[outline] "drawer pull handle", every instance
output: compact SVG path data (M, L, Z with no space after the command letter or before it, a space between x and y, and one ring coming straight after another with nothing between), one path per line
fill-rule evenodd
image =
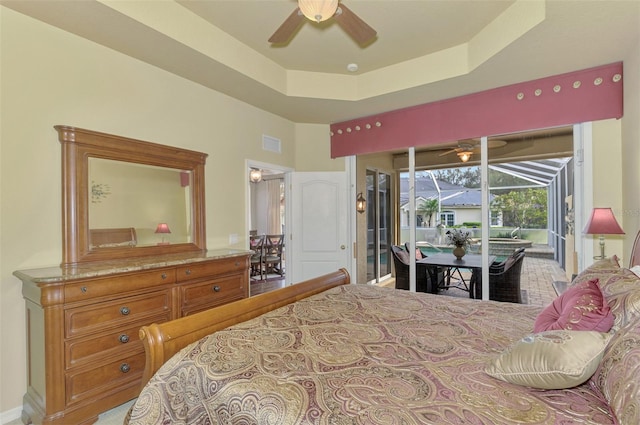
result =
M215 292L220 292L220 287L216 285L215 284L212 288L212 291Z
M130 311L130 309L129 308L125 306L126 307L121 307L120 311L122 315L127 316L125 315L129 315Z
M239 262L237 260L235 263L236 268L237 267L239 266Z
M124 344L125 343L129 342L129 336L125 334L123 334L119 336L119 341Z
M191 271L192 270L189 269L185 270L185 274L188 275L192 274L191 273Z
M163 280L167 278L167 277L166 273L162 273L161 276L161 277Z
M81 287L81 291L82 293L86 293L88 290L88 288L86 286L82 286L84 287Z
M131 368L129 364L127 363L122 363L120 367L120 371L123 373L125 373L129 372Z

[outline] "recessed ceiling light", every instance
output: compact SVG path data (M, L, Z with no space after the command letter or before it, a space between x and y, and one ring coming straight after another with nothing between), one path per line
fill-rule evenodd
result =
M351 63L347 65L347 70L350 72L354 72L358 71L358 65L354 63Z

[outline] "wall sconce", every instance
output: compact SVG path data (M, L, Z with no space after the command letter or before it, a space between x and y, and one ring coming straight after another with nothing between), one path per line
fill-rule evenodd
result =
M364 213L366 210L366 201L362 194L362 192L361 192L357 195L356 204L356 211L359 213Z
M257 183L261 181L262 179L262 172L260 169L252 168L250 170L249 177L251 182L253 183Z
M594 208L590 217L583 231L584 234L598 234L599 236L600 252L601 250L600 256L593 257L595 259L605 259L605 248L604 235L619 234L625 234L616 220L611 208Z
M463 163L465 163L469 161L473 152L469 151L460 151L462 152L458 152L457 155Z
M165 242L164 235L166 234L170 234L171 232L167 224L168 223L159 223L155 231L156 234L162 234L162 241L157 245L165 245L169 244L169 242Z

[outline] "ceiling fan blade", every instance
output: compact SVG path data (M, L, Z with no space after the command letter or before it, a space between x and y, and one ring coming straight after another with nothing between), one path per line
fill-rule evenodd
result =
M506 145L507 143L506 141L502 140L495 139L492 139L488 140L488 147L489 149L501 147Z
M291 14L281 25L268 40L271 43L275 43L280 44L285 43L290 40L290 39L304 20L304 16L297 7Z
M444 156L458 151L459 149L460 148L456 148L449 150L439 154L438 156Z
M506 145L507 143L506 141L498 139L488 139L487 147L490 149L501 147ZM477 138L471 140L473 140L473 145L478 148L480 147L481 143L481 139Z
M360 45L364 45L372 41L376 36L376 31L343 4L339 3L338 10L334 16L334 18L340 27Z

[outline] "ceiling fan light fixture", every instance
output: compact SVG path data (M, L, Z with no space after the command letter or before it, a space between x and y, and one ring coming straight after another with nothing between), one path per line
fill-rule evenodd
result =
M335 14L338 7L338 0L298 0L298 6L303 15L310 20L317 22L321 22L327 20Z
M469 161L473 152L469 151L459 151L461 152L457 152L457 155L463 163L465 163Z

